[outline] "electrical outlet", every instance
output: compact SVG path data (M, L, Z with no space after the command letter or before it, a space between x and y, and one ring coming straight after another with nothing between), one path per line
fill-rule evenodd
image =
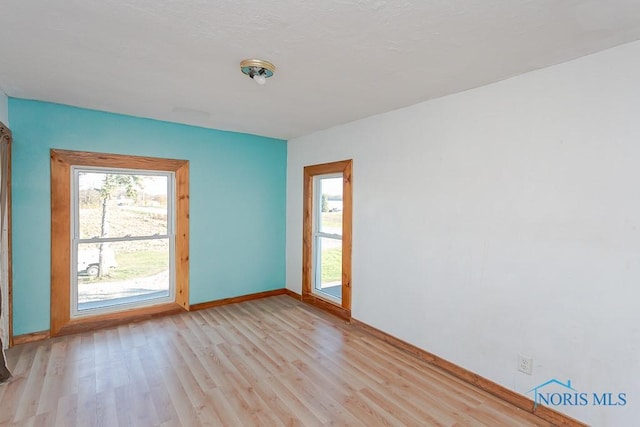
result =
M527 357L520 355L518 355L518 361L517 370L521 372L525 373L529 375L532 375L533 362L532 358Z

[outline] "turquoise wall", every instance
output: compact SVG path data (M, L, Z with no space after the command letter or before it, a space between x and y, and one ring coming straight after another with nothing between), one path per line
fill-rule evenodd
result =
M49 150L53 148L182 159L190 161L190 304L281 288L285 285L286 142L282 140L195 127L101 112L42 102L9 98L9 117L14 138L12 166L13 262L13 299L14 335L50 329L50 169Z

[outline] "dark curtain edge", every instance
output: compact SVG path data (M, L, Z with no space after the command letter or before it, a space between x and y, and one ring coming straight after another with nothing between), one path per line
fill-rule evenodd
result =
M11 377L11 373L6 365L6 361L4 351L3 342L2 344L2 340L0 337L0 383L2 383L6 381Z

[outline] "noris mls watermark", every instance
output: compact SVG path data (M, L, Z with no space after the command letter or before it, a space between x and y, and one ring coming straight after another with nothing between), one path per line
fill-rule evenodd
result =
M579 391L572 386L571 380L568 380L564 383L554 378L529 390L526 394L533 393L535 406L541 405L552 406L625 406L628 401L626 393L622 392L583 392Z

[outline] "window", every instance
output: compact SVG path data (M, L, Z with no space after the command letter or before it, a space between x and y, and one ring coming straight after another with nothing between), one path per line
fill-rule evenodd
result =
M126 307L134 307L174 301L174 220L174 174L170 172L135 170L90 168L73 166L72 201L72 267L72 287L71 318L116 310Z
M344 318L350 318L351 302L351 240L352 208L352 160L337 162L304 167L303 281L302 298L307 301L326 309Z
M52 213L52 266L51 335L59 335L167 312L188 309L188 161L56 150L51 151Z
M342 245L343 223L342 219L343 207L343 173L319 175L314 177L313 224L313 283L312 292L316 295L327 298L340 304L342 299Z

